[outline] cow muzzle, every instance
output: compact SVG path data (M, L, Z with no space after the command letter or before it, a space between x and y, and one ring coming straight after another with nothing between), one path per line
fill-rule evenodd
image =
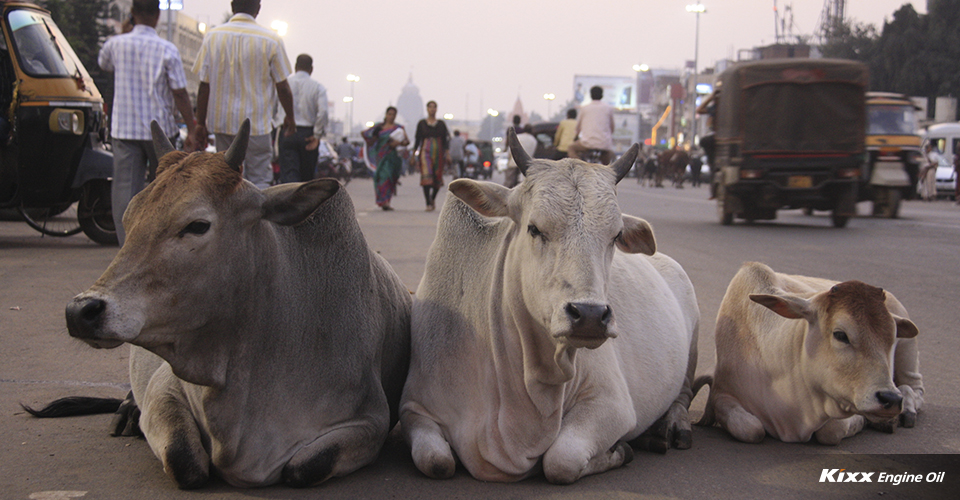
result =
M577 347L597 348L607 339L616 336L610 331L610 326L613 320L613 312L609 305L571 302L564 305L564 312L569 323L569 329L563 337L566 337L567 341Z
M83 297L77 296L66 306L66 319L69 335L81 340L96 348L113 348L123 344L123 341L104 337L103 323L107 304L104 300L91 297Z

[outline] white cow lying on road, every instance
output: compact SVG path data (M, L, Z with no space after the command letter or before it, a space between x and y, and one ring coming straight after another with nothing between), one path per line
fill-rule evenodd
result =
M719 310L716 329L717 361L715 375L697 379L696 390L705 382L712 385L701 426L718 423L739 441L758 443L768 434L785 442L806 442L814 435L819 443L834 444L862 430L866 419L884 426L900 415L903 426L912 427L924 399L916 338L918 330L899 301L890 293L858 281L838 282L823 279L781 274L760 263L746 263L730 283Z
M247 120L227 154L174 152L154 123L154 139L161 158L157 178L133 199L123 218L128 235L124 246L97 282L67 305L68 332L95 347L111 348L131 342L131 385L142 414L139 424L151 448L181 488L201 487L212 472L235 486L263 486L282 481L293 486L308 486L352 471L375 460L393 422L408 364L411 296L386 261L368 248L358 225L351 200L336 180L328 179L272 187L262 191L241 178L240 169L250 129Z
M525 180L514 189L465 179L454 181L439 219L437 232L413 306L411 365L401 404L401 425L418 469L432 478L450 477L455 472L455 457L479 480L516 481L542 470L550 482L563 483L621 466L632 458L630 442L663 416L661 443L689 448L691 438L687 412L695 367L699 311L691 282L677 262L656 251L652 229L646 221L620 213L614 186L632 166L637 152L636 145L611 168L569 159L557 162L529 159L511 130L508 140Z

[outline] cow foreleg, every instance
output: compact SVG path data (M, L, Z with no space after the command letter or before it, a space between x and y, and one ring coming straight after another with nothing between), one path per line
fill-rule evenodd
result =
M456 463L453 453L438 424L433 420L425 416L407 410L401 417L401 427L406 440L411 447L411 454L416 466L421 472L429 477L437 479L444 479L452 477L455 473Z
M194 489L203 486L209 478L210 457L202 445L200 431L177 384L167 385L153 380L144 399L140 421L140 427L151 448L162 463L165 472L173 478L181 489Z
M630 445L620 439L634 423L628 415L611 414L609 408L618 406L612 403L602 411L599 406L580 403L565 415L558 437L543 456L543 470L547 481L556 484L570 484L585 476L603 472L620 467L632 461L634 454Z
M725 394L718 394L715 401L716 418L721 427L738 440L749 443L759 443L764 439L766 432L762 423L757 417L746 410L735 397Z
M829 445L838 445L842 439L853 436L858 433L863 429L865 422L864 416L856 415L843 419L831 419L823 426L815 432L814 436L820 444Z
M370 417L344 423L330 430L298 451L283 468L282 473L283 482L292 487L306 487L318 484L332 477L343 476L373 462L377 457L388 433L388 424L385 418Z

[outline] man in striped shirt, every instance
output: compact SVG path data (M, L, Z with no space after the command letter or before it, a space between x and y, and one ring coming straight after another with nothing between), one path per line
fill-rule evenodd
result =
M195 123L189 96L186 90L186 79L180 55L175 45L159 37L155 31L160 15L159 0L134 0L131 11L135 25L131 32L112 37L106 41L98 57L98 63L103 70L114 72L115 95L113 100L111 132L114 157L114 174L112 184L112 211L120 245L124 243L125 233L122 223L122 215L133 196L143 189L148 170L151 178L155 175L157 162L151 140L150 121L157 120L165 134L172 138L179 134L173 108L179 110L190 132L194 132ZM193 150L193 140L188 135L187 150Z
M282 41L277 33L256 23L255 19L260 10L260 0L232 0L233 15L227 23L210 30L204 40L193 69L200 79L197 102L197 123L194 140L201 141L209 131L214 133L218 152L228 149L245 118L251 119L251 134L244 162L244 177L261 189L269 186L273 178L270 162L272 151L270 137L272 112L278 99L286 114L283 126L285 135L292 135L296 130L291 89L286 79L292 70Z

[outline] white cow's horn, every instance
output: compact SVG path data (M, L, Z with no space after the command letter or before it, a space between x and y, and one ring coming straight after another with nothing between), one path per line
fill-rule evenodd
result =
M237 171L241 171L241 166L245 157L249 139L251 127L249 117L243 122L230 147L225 153L225 159L228 165L233 169Z
M519 168L520 172L526 176L527 170L529 165L532 160L520 144L514 127L510 127L507 132L507 141L512 155Z
M618 160L611 165L611 167L615 172L617 177L616 182L619 183L630 171L637 158L639 150L639 145L635 142Z
M159 124L156 120L151 120L151 131L156 158L161 158L168 153L174 151L174 147L164 133Z

